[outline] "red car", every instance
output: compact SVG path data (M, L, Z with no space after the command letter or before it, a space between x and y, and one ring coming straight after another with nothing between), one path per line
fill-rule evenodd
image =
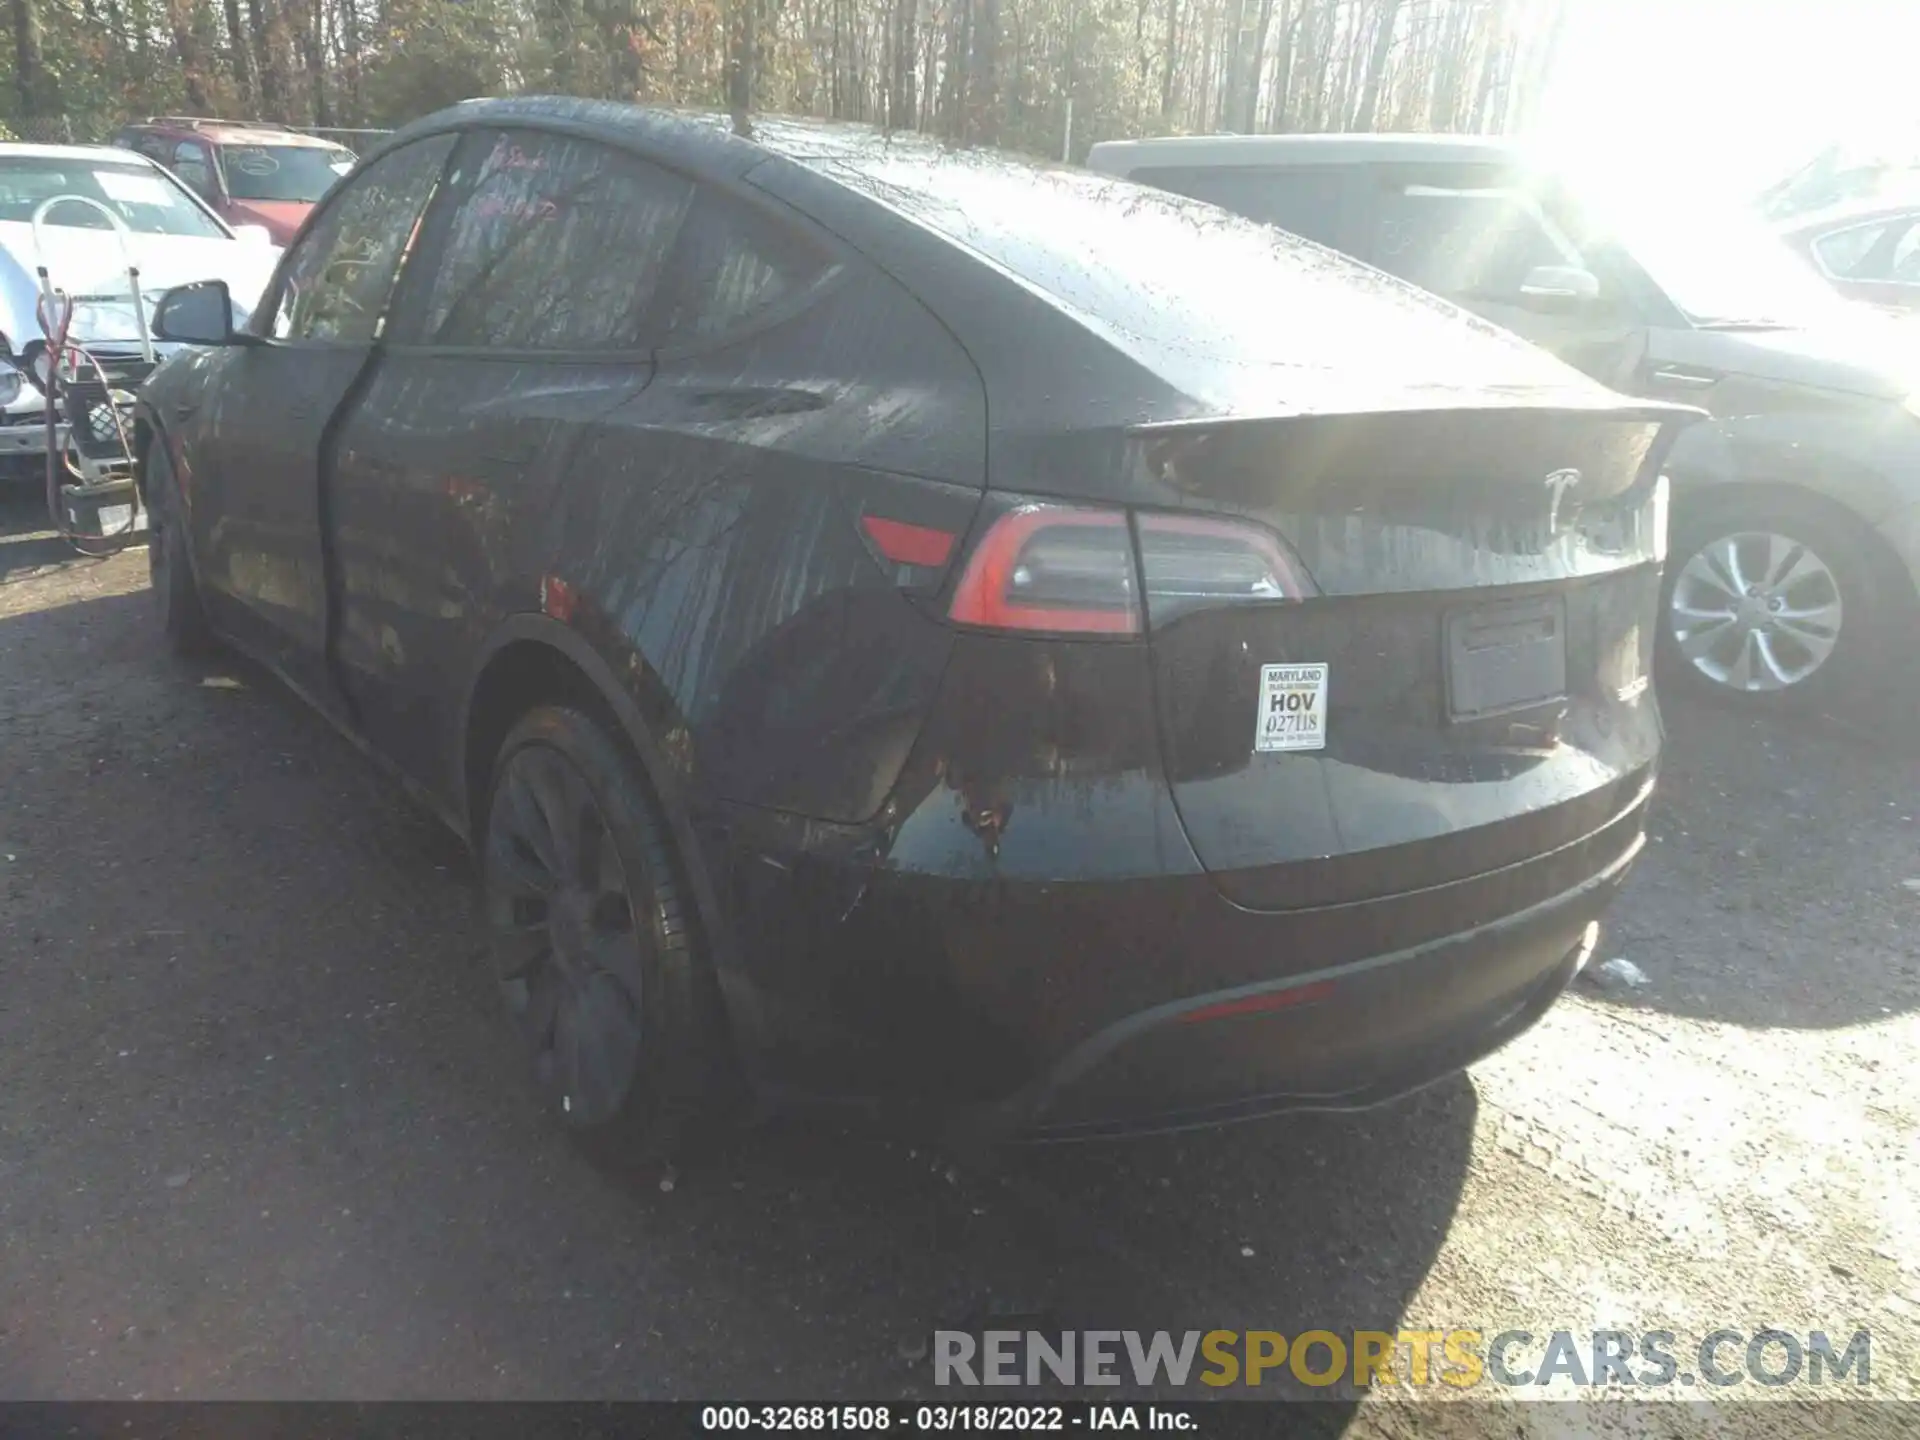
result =
M266 228L275 244L286 245L314 205L354 165L354 153L332 142L263 122L236 122L188 117L156 117L123 127L112 141L116 146L131 149L167 167L231 226L257 225Z
M1780 231L1789 244L1808 259L1844 296L1895 312L1920 314L1920 197L1910 197L1900 203L1885 199L1854 203L1796 219Z

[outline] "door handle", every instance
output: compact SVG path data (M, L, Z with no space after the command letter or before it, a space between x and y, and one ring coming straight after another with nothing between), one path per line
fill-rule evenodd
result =
M1719 382L1719 375L1675 366L1663 366L1653 370L1650 375L1651 381L1684 389L1705 389Z
M176 419L182 421L190 419L197 411L199 407L197 403L185 402L177 402L173 407L173 414Z

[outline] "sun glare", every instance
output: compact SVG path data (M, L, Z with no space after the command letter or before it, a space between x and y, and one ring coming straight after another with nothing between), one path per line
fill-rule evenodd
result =
M1748 196L1833 143L1920 153L1920 87L1913 82L1914 57L1920 56L1920 0L1567 0L1570 8L1556 67L1539 109L1537 128L1542 142L1587 169L1667 170L1703 195Z

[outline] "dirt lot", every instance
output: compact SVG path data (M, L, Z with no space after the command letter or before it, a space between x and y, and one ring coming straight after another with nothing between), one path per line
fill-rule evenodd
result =
M1872 717L1856 736L1669 708L1672 743L1652 844L1602 944L1644 971L1645 987L1584 982L1533 1033L1465 1076L1363 1117L1290 1119L1211 1135L1018 1155L1000 1174L947 1173L944 1160L848 1124L796 1116L734 1142L676 1177L606 1173L541 1121L491 1012L464 855L327 729L266 680L238 666L190 672L156 655L147 622L143 552L79 562L28 536L18 506L0 522L0 1394L17 1397L892 1397L931 1393L926 1333L993 1314L1042 1315L1051 1328L1626 1330L1872 1330L1873 1395L1920 1396L1920 751L1914 710ZM1424 1405L1416 1415L1381 1394L1338 1416L1351 1434L1579 1434L1565 1406ZM1611 1404L1579 1411L1584 1429L1663 1434L1708 1418L1691 1407ZM1790 1405L1731 1404L1720 1418L1744 1431L1798 1435L1823 1427ZM1854 1429L1913 1434L1920 1413L1856 1407Z

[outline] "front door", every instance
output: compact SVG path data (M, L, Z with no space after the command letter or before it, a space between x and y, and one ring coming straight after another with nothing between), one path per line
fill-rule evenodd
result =
M1614 389L1635 392L1646 356L1648 329L1633 277L1608 265L1601 245L1589 241L1578 218L1512 174L1496 166L1382 167L1371 208L1370 263L1437 293L1528 340Z
M328 599L321 536L319 479L341 404L355 389L377 344L386 305L421 214L439 179L453 137L434 137L391 153L330 198L322 217L284 261L253 329L260 342L221 350L219 379L206 387L201 473L195 478L205 500L193 506L201 525L192 540L215 623L323 704L335 700L325 663Z
M460 794L454 742L473 656L506 614L541 607L544 560L565 510L554 491L603 418L649 384L653 369L649 313L694 190L687 178L591 140L540 131L471 131L450 167L445 202L422 232L419 260L396 305L393 325L364 392L344 414L324 497L337 580L336 661L363 731L383 753L437 794Z

